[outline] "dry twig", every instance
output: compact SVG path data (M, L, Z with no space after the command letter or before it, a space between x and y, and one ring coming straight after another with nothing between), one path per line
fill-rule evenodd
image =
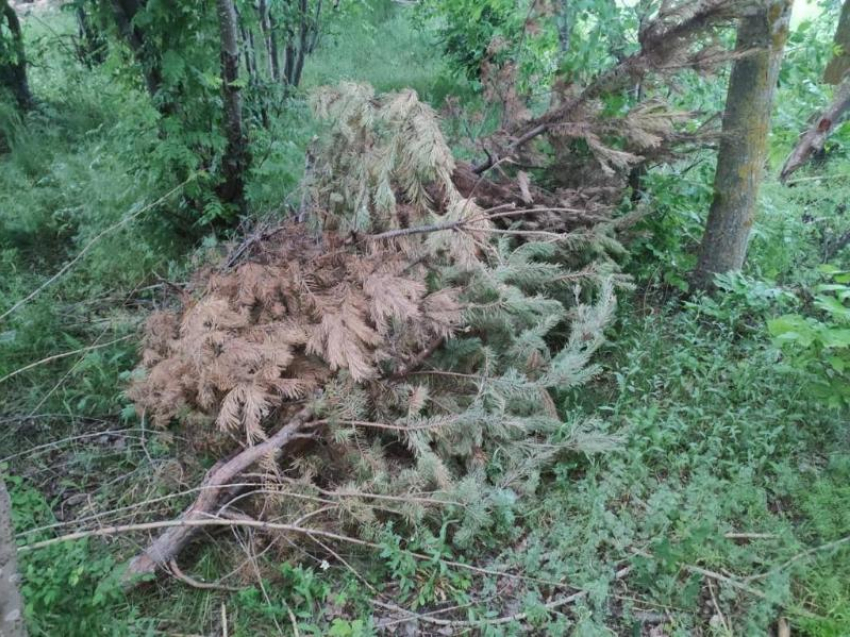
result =
M402 612L411 616L411 621L419 621L430 624L452 628L473 628L488 625L500 625L527 620L528 614L523 612L496 618L476 620L452 620L433 617L427 614L419 614L396 605L372 599L373 604L398 612ZM551 611L576 602L589 595L587 591L579 591L567 596L558 598L543 605L546 609ZM618 570L614 576L614 580L620 580L626 577L631 571L632 567L628 566Z

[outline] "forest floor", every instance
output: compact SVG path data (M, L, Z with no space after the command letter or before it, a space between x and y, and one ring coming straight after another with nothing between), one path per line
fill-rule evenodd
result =
M507 501L475 548L460 553L440 533L386 534L379 550L338 550L235 529L207 534L180 560L181 569L128 596L122 591L114 567L137 550L144 537L73 541L20 555L31 633L36 636L145 635L415 635L482 634L671 635L800 635L820 637L850 635L850 428L846 412L827 408L809 395L804 379L786 366L765 330L765 320L783 311L819 259L823 233L814 218L835 220L837 205L850 194L846 165L829 166L792 191L768 183L746 275L729 279L721 296L685 299L675 288L694 233L706 208L706 168L659 178L675 181L632 246L636 292L623 293L595 381L558 399L565 437L592 423L601 436L599 453L569 457L541 478L535 501ZM122 392L136 359L136 334L145 314L163 299L163 281L178 282L221 245L211 236L188 254L185 241L156 234L157 217L100 243L50 296L31 303L16 328L0 332L0 377L58 351L74 351L60 366L46 365L8 380L0 404L0 466L10 489L22 546L84 523L95 526L107 514L112 524L171 518L184 507L211 458L174 457L175 433L155 430L136 418ZM0 309L25 296L98 232L161 191L155 171L133 159L142 144L156 136L142 96L115 88L107 69L93 78L63 64L50 33L68 27L66 16L50 13L50 30L28 23L43 48L33 71L34 93L46 97L40 113L0 157ZM306 88L347 78L368 81L381 91L413 86L439 109L448 93L474 103L472 93L427 52L435 46L400 7L377 19L375 27L328 36L305 70ZM299 178L310 125L274 143L254 191L259 201L280 202ZM681 250L665 261L648 258L669 248L651 235L676 215L694 222L675 227ZM305 121L304 107L295 100L282 126ZM466 130L465 122L448 120L447 129Z

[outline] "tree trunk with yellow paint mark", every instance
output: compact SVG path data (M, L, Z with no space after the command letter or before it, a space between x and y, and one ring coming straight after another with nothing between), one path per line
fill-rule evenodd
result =
M715 274L740 269L744 264L750 230L754 219L759 189L764 170L772 102L788 30L792 0L765 0L764 9L740 20L735 48L743 55L735 62L731 73L722 125L722 133L714 184L714 197L693 278L696 287L709 288Z

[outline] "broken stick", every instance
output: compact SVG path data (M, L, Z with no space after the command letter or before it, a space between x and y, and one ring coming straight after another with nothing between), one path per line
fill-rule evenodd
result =
M200 494L195 501L180 517L181 522L191 522L205 519L213 514L222 491L236 477L265 456L279 450L292 440L298 438L303 431L319 424L323 421L311 421L312 410L305 407L294 416L291 421L262 443L245 449L229 459L219 462L209 470L201 486ZM157 569L165 566L174 559L189 543L200 527L188 525L170 527L152 542L147 549L131 560L122 576L125 586L130 588L140 581L142 576L153 574Z
M845 113L850 107L850 75L846 75L842 84L836 90L834 100L816 119L814 124L803 134L786 160L780 174L780 181L784 184L790 175L805 164L814 153L823 149L826 140L838 124Z

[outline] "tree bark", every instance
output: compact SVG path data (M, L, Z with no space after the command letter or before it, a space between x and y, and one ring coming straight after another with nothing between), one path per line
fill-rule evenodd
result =
M76 7L76 14L78 25L79 46L78 44L79 57L82 63L89 67L96 64L102 64L105 60L107 48L107 43L102 30L93 25L84 3L79 3Z
M265 130L271 126L269 121L267 103L260 88L261 81L260 76L260 66L258 59L254 31L237 8L236 14L244 50L245 63L248 77L248 81L253 99L248 100L251 117L258 116Z
M558 31L559 45L559 51L562 56L568 52L570 47L571 26L569 16L569 0L559 0L556 4L556 22Z
M273 75L273 80L279 82L283 80L280 60L281 58L279 42L279 28L276 18L269 11L269 27L271 51Z
M319 38L321 32L319 27L320 23L323 0L317 0L313 20L311 26L311 33L306 51L307 54L312 54L317 46Z
M850 68L850 0L845 0L840 14L839 23L834 36L834 46L838 49L837 53L833 55L824 72L824 82L830 84L837 85L841 83L844 76Z
M242 213L245 207L244 192L244 177L250 163L248 144L242 117L242 97L238 82L239 56L236 13L232 0L216 0L220 33L222 90L224 106L224 123L227 146L223 160L223 182L219 190L219 195L223 201L237 205Z
M276 37L272 27L272 20L267 0L259 0L258 5L258 10L260 21L260 26L264 41L268 60L267 64L270 82L276 82L280 80L279 64L279 60Z
M14 532L11 516L12 511L11 502L4 483L0 478L0 637L26 637L27 632L24 622L24 605L18 587L19 578L17 570L17 549L14 538Z
M267 440L262 443L246 449L227 460L217 463L207 474L201 485L200 493L195 501L181 516L181 521L192 521L205 519L214 514L222 492L238 476L264 457L276 452L294 439L298 438L304 431L318 423L309 421L312 414L309 408L305 408L295 415L289 423L282 427ZM131 587L140 581L140 577L153 574L159 568L171 562L190 542L201 527L187 525L170 527L151 543L148 548L130 561L122 576L126 585Z
M841 120L843 116L850 108L850 76L846 76L845 80L837 90L833 101L817 118L814 123L800 138L784 164L780 174L780 181L784 184L789 176L806 163L813 154L823 149L825 141Z
M257 82L257 72L258 72L254 38L253 33L250 27L243 18L239 10L234 6L239 33L241 37L241 45L243 49L246 73L248 77L249 85L254 86Z
M772 103L788 30L792 0L767 0L762 11L741 19L738 29L736 49L744 55L736 60L731 73L722 125L722 133L714 184L714 196L700 250L693 281L698 288L711 287L715 274L739 269L744 265L749 235L754 219L758 195L764 169Z
M321 0L317 2L314 16L310 14L308 0L297 0L297 32L291 28L287 28L286 37L286 45L284 55L284 66L282 74L282 80L287 86L297 87L300 83L307 54L312 53L318 41L320 17L322 5Z
M155 102L160 97L159 93L162 86L162 72L157 61L153 59L145 44L145 33L132 22L138 13L144 8L144 0L112 0L112 12L119 30L130 48L145 77L145 85L151 98Z
M27 64L21 27L16 13L7 0L0 0L0 25L4 19L11 35L9 41L5 41L5 37L0 32L0 85L9 90L15 98L20 108L29 109L34 105L28 82L27 73Z
M293 86L295 64L297 56L297 48L294 42L294 37L290 29L287 29L287 38L284 53L284 65L282 78L285 84Z
M309 23L308 4L307 0L299 0L299 11L300 23L299 34L298 51L294 66L293 73L290 84L296 87L300 84L300 80L303 69L308 42L309 32Z

